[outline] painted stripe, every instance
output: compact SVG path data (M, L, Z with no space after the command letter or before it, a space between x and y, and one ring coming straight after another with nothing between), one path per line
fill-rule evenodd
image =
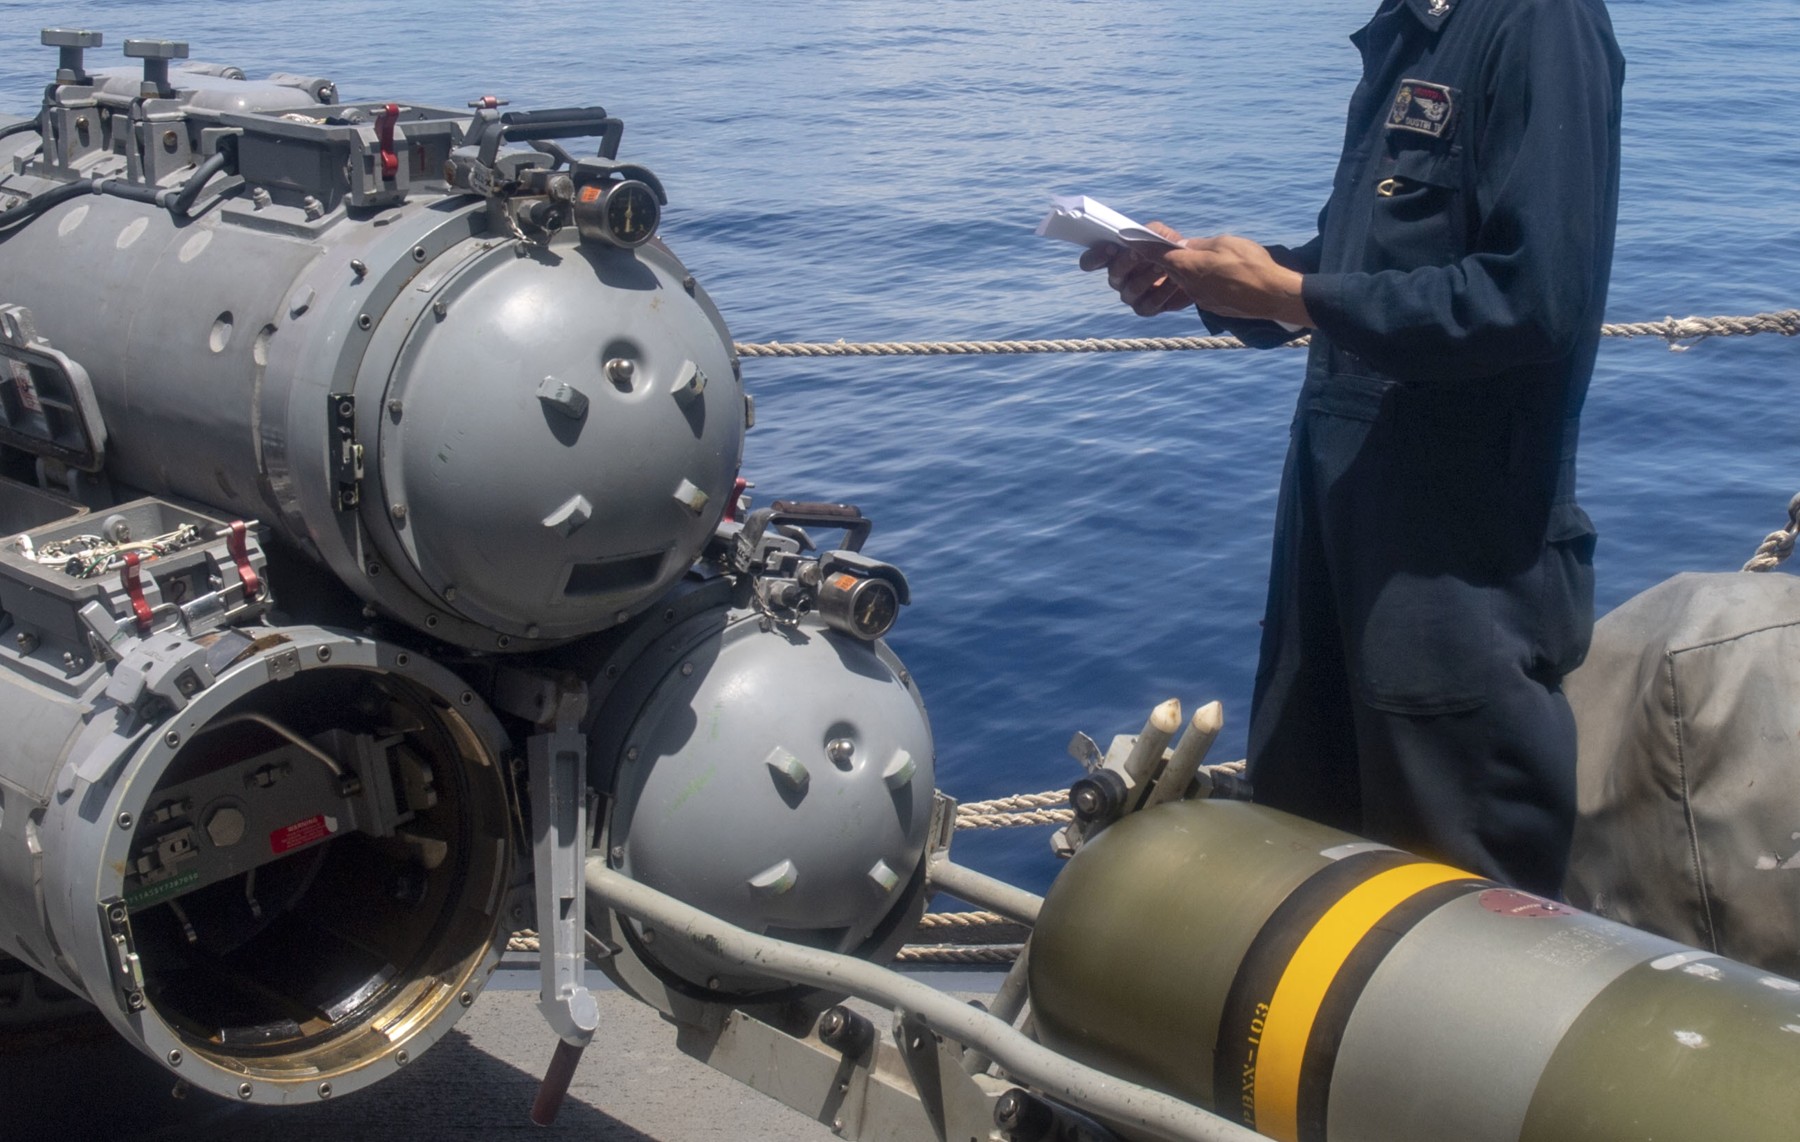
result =
M1331 908L1358 886L1387 870L1419 864L1421 859L1392 849L1354 853L1320 867L1289 892L1265 921L1242 956L1222 1008L1214 1057L1214 1111L1256 1130L1255 1093L1258 1057L1267 1010L1284 971L1302 942Z
M1417 894L1450 881L1471 879L1468 873L1439 863L1409 864L1377 874L1345 894L1306 935L1287 964L1268 1007L1256 1066L1255 1117L1257 1131L1284 1142L1298 1142L1298 1107L1302 1065L1318 1011L1334 978L1359 943L1383 918Z
M1332 979L1316 1015L1303 1059L1297 1106L1297 1131L1299 1142L1328 1142L1331 1092L1335 1083L1343 1037L1351 1017L1358 1009L1369 982L1395 948L1423 922L1453 902L1492 886L1491 880L1465 879L1442 884L1419 892L1390 912L1359 942ZM1420 1009L1409 1003L1407 1009L1414 1012ZM1396 1142L1377 1132L1387 1142Z

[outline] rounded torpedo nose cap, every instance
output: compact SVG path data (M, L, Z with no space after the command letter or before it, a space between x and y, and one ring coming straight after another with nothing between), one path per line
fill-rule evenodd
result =
M441 294L442 316L423 318L402 349L384 404L381 434L383 497L399 543L440 604L493 629L556 638L602 629L657 596L695 559L726 506L743 446L743 414L727 346L700 306L682 289L680 264L658 251L552 250L541 257L488 256L452 281Z

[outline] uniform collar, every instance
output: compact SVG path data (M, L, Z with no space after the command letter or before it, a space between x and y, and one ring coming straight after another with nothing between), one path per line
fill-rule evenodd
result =
M1435 32L1440 29L1457 7L1471 0L1401 0L1401 6L1410 11L1416 19L1430 31Z

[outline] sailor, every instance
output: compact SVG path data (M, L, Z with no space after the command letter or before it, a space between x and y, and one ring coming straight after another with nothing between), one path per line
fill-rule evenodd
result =
M1595 358L1613 248L1618 182L1619 103L1624 68L1602 0L1388 0L1352 39L1364 59L1333 188L1312 241L1293 249L1227 236L1190 239L1157 224L1178 248L1096 246L1082 255L1083 269L1104 269L1124 303L1145 316L1196 306L1208 328L1269 348L1310 329L1313 337L1283 474L1250 730L1250 772L1256 800L1554 897L1563 880L1574 813L1575 726L1559 682L1585 655L1592 624L1593 527L1574 497L1577 422Z

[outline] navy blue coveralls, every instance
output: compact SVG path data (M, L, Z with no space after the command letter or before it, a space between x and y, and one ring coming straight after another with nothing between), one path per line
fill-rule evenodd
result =
M1616 222L1621 59L1601 0L1389 0L1353 39L1365 68L1349 108L1344 150L1317 238L1298 249L1272 248L1277 260L1304 273L1303 298L1316 326L1283 479L1248 747L1255 800L1552 896L1560 893L1574 815L1575 729L1559 680L1584 658L1592 626L1592 525L1573 497L1577 424L1598 344ZM1201 315L1264 347L1292 336L1275 325Z

